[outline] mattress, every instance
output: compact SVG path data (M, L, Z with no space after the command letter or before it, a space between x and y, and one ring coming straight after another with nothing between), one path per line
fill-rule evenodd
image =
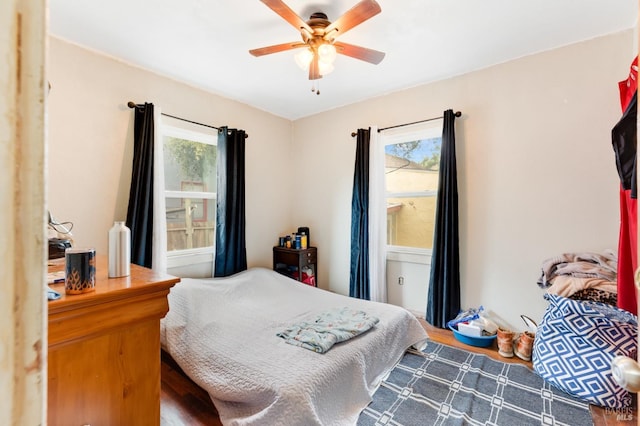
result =
M396 364L409 346L423 347L428 336L416 318L405 309L393 305L351 298L303 284L265 268L253 268L230 277L210 279L183 279L171 289L169 296L169 311L161 323L161 344L190 378L209 393L224 425L343 425L355 424L360 413L367 405L381 381ZM276 335L293 324L307 321L337 306L363 311L380 319L372 329L358 336L335 345L327 353L318 353L287 343Z

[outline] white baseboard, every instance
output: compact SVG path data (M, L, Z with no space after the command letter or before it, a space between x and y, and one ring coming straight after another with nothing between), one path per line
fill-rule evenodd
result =
M424 312L414 311L416 310L406 309L410 312L415 316L418 318L423 319L427 318L426 317L426 315Z

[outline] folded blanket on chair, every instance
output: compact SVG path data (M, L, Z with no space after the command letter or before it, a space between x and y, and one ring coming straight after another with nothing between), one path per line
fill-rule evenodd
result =
M320 353L325 353L336 343L345 341L366 332L378 323L379 319L362 311L352 310L345 307L335 309L322 313L314 321L306 321L295 324L283 331L276 334L288 343L305 348Z

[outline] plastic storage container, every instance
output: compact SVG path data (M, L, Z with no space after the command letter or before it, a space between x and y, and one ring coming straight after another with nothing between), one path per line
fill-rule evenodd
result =
M491 346L495 339L496 339L497 335L483 336L472 336L466 335L460 332L454 326L450 325L448 326L453 332L456 339L461 342L472 346L481 347L486 347Z

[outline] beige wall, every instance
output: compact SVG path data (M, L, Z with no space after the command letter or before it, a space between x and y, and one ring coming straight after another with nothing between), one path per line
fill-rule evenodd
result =
M393 125L441 115L444 109L462 110L463 116L456 121L460 211L462 307L484 305L515 328L522 328L520 313L539 320L546 305L536 284L542 260L564 252L597 251L617 247L618 223L618 181L610 138L611 128L621 115L616 82L626 77L635 47L632 30L523 58L465 75L395 93L295 121L289 121L105 57L52 38L50 48L50 128L48 191L49 206L58 219L74 221L76 243L106 251L107 231L114 220L125 218L132 151L133 115L126 101L153 102L166 112L205 123L244 128L250 135L247 146L247 234L248 258L250 266L271 266L271 248L279 235L291 232L299 226L309 226L312 245L318 247L320 286L348 295L349 273L350 210L355 141L349 134L360 127ZM411 310L423 313L426 302L428 265L391 263L389 268L390 294ZM406 279L402 289L396 285L399 274Z
M300 194L293 212L293 221L310 225L313 244L319 247L319 270L322 277L328 277L332 290L348 295L349 275L350 208L355 144L350 132L373 125L383 127L439 116L448 108L462 111L463 116L456 121L460 216L462 307L485 305L514 328L523 329L520 313L539 321L546 305L536 284L543 259L565 252L598 251L617 247L619 219L618 202L618 179L611 144L610 131L621 115L617 86L618 81L626 78L635 49L633 31L629 30L516 60L465 75L391 94L295 121L293 156L302 160L294 192ZM429 270L427 265L394 264L389 267L390 294L395 294L410 309L424 313ZM404 286L400 290L396 282L399 274L404 275Z
M290 231L290 173L281 165L291 163L291 122L273 115L146 71L54 38L50 38L50 80L52 87L49 99L49 146L48 197L50 210L57 220L73 221L74 242L79 246L94 246L99 254L106 254L108 230L115 220L125 220L127 210L133 149L133 111L126 106L128 101L153 103L169 114L216 126L227 126L245 129L248 134L246 155L247 253L250 266L271 266L271 249L280 234Z

